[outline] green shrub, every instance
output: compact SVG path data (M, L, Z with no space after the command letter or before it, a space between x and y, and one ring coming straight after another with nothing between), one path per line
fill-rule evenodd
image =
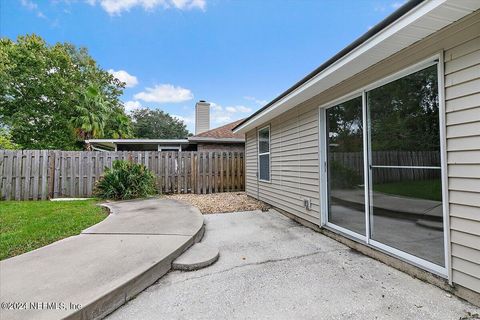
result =
M331 160L330 163L330 172L332 184L331 187L335 189L352 189L359 185L359 184L363 183L362 176L360 175L353 169L343 165L340 162Z
M156 193L155 182L155 175L143 165L123 160L117 160L113 162L112 168L106 168L104 175L97 183L95 189L95 195L101 198L107 199L120 200L140 198L155 194Z

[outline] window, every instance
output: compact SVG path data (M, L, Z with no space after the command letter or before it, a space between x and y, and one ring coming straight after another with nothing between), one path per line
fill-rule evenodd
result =
M258 160L259 180L264 181L270 181L270 127L268 126L263 128L258 131Z

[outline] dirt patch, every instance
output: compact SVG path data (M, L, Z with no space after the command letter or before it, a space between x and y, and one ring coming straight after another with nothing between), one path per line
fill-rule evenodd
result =
M241 211L248 211L259 210L266 211L271 207L261 201L259 201L247 196L244 192L228 192L226 193L202 194L177 194L165 196L165 198L177 200L186 202L194 206L198 207L203 214L216 213L223 213Z

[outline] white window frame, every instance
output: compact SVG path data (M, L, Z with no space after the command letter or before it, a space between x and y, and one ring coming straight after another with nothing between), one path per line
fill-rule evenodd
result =
M257 129L257 180L261 182L271 183L271 128L270 124ZM263 155L268 155L269 169L269 180L265 180L260 178L261 177L260 170L260 156L262 156ZM269 149L268 147L268 152L260 153L260 131L267 129L268 127L269 139L268 143Z
M443 52L404 68L399 71L380 79L320 106L319 107L319 147L321 178L320 184L320 198L322 202L321 208L320 221L321 226L334 232L340 233L349 238L386 253L421 268L445 278L451 283L452 279L451 256L450 232L448 206L449 202L448 195L448 180L446 154L446 137L444 83L444 61ZM370 238L370 223L366 223L366 236L360 235L354 232L332 224L328 222L328 207L326 167L327 160L326 155L326 119L325 110L329 108L350 100L361 95L362 99L364 139L365 192L365 209L366 219L369 219L370 207L371 200L369 194L371 177L369 177L370 171L367 167L371 162L368 158L370 145L367 132L366 93L374 89L436 64L437 65L440 135L441 172L444 239L444 267L432 263L426 260L376 241Z

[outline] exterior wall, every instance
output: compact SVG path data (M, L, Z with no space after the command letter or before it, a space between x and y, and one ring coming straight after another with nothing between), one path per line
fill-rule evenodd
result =
M259 183L257 177L258 158L257 155L257 138L256 131L252 130L246 134L245 153L245 190L246 194L254 198L258 198L258 185Z
M217 144L211 143L198 143L197 148L198 151L203 151L222 152L220 151L229 152L244 152L245 150L245 144L243 143L231 143L227 144L215 143Z
M449 201L449 211L451 228L452 270L453 282L480 293L480 40L480 13L478 11L428 37L341 83L323 92L270 122L272 143L271 149L272 183L257 182L257 161L256 130L247 133L246 152L246 182L247 194L264 201L308 221L319 224L318 121L318 107L428 58L443 52L445 56L445 73L446 123ZM302 207L302 198L306 196L312 198L313 210L308 212ZM258 126L260 128L269 123L265 123Z
M319 183L318 148L318 107L313 104L306 104L293 109L270 122L271 152L271 182L257 181L257 131L251 131L247 134L246 159L246 192L250 195L309 221L318 224L319 220ZM311 198L312 210L306 210L303 205L303 198Z
M450 215L453 282L480 291L480 27L477 27L477 37L457 45L445 51L445 86L447 138L449 187L449 207Z

